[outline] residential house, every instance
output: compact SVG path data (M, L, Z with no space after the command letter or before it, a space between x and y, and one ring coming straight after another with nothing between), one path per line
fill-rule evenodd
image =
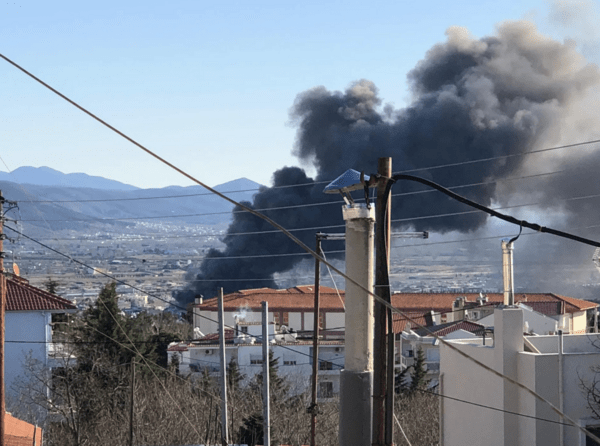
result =
M495 308L503 303L503 293L393 293L392 298L392 304L403 312L418 313L433 312L432 316L433 322L437 325L464 319L476 321L493 314ZM522 303L535 311L556 320L558 329L570 334L592 332L593 324L591 314L597 310L597 303L551 293L514 293L515 304Z
M596 333L565 335L523 336L524 324L523 309L515 306L496 309L494 313L494 342L483 343L482 338L449 341L454 348L440 345L440 417L441 446L449 446L471 444L484 444L492 446L557 446L567 445L571 446L596 444L587 440L581 431L564 420L547 404L524 389L492 373L464 357L463 353L509 377L544 398L580 425L593 430L597 436L600 431L600 420L594 416L588 405L588 395L582 385L589 387L598 381L597 367L600 362L600 336Z
M274 322L277 327L285 326L294 330L301 336L312 337L314 314L314 286L306 285L283 289L274 289L266 288L242 290L224 296L225 326L234 326L237 317L248 321L261 322L261 301L269 302L269 321ZM497 306L503 303L503 293L496 293L394 293L391 297L393 306L407 314L421 318L427 316L430 325L437 325L462 320L476 321L492 314ZM516 293L514 302L524 304L533 310L555 320L558 328L567 333L584 333L592 330L593 320L592 314L598 307L597 303L550 293ZM321 286L320 293L320 333L325 340L344 339L345 317L344 311L345 291ZM217 299L198 299L191 307L193 311L193 321L196 333L213 333L217 331ZM403 329L395 329L395 333L401 333Z
M524 320L524 332L533 335L545 335L556 334L559 329L559 319L534 310L531 306L521 303L515 305L523 310ZM494 327L494 313L476 321L480 324L486 327ZM544 306L539 305L536 307L543 311L544 311ZM591 330L594 327L590 327Z
M274 323L278 327L285 326L296 331L301 336L305 333L312 337L314 318L314 286L307 285L283 289L274 289L266 288L242 290L224 296L224 324L231 327L236 323L236 319L242 319L248 322L261 322L261 302L266 301L269 305L269 321ZM344 313L344 292L327 287L320 287L320 304L319 319L321 334L325 340L343 339L345 318ZM216 299L203 300L198 298L193 305L193 318L194 328L205 334L217 332L218 307Z
M273 353L273 357L278 360L278 375L286 378L292 395L304 392L309 389L313 360L313 341L299 340L296 333L288 330L276 331L274 323L269 323L270 349ZM243 377L241 385L246 386L255 380L256 376L262 373L263 356L262 347L262 325L258 322L247 322L238 320L235 329L225 329L226 351L226 363L236 362ZM213 376L220 375L219 336L215 332L191 342L175 343L168 347L169 362L177 358L179 373L184 376L200 377L206 372ZM339 393L339 374L344 364L344 342L339 340L321 340L319 344L319 380L318 395L322 400L332 398Z
M417 327L411 328L410 322L405 324L403 330L396 335L397 369L401 371L413 365L419 349L423 351L427 374L426 378L429 382L431 387L437 386L438 382L440 362L439 337L446 340L453 339L470 339L480 337L485 335L485 327L477 323L464 320L438 325L430 325L423 327ZM493 342L490 338L488 342ZM406 377L410 380L410 376Z
M25 364L28 358L48 368L59 367L61 363L56 360L61 351L60 344L55 343L53 337L58 320L66 314L76 312L77 308L70 301L30 285L26 279L14 275L7 277L5 325L5 379L7 395L16 395L17 379L25 377Z

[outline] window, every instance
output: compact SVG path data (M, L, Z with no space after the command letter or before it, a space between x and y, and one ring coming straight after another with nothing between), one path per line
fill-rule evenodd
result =
M263 364L262 356L260 355L250 355L250 364L253 365Z
M332 398L333 396L333 383L331 382L320 382L319 384L318 393L318 397L321 398Z
M248 333L248 326L241 326L240 329L242 333Z
M284 353L283 358L283 364L284 366L288 366L297 365L296 357L291 355L285 355Z
M446 323L447 321L447 315L446 313L442 313L441 316L441 323Z
M320 361L319 362L319 370L333 370L333 363L328 361L324 361L322 360Z
M289 312L283 312L282 315L282 324L288 326L289 326Z
M596 436L600 436L600 427L599 425L595 425L593 426L586 426L586 429ZM597 444L594 440L587 436L586 437L586 441L585 445L588 446L596 446Z
M319 329L322 330L323 330L325 326L324 323L324 314L323 312L319 312Z

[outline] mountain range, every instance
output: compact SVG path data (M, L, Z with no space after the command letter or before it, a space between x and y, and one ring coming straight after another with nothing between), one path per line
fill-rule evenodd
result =
M230 221L233 205L199 186L180 187L172 186L156 189L143 189L101 177L95 177L80 173L76 174L67 174L45 167L38 168L22 167L9 174L0 171L0 189L5 199L18 202L18 211L12 211L6 216L20 221L27 226L54 230L67 229L85 230L102 225L129 225L134 222L165 222L185 224L226 224ZM241 178L213 187L220 192L228 192L228 196L237 201L250 201L261 185L246 178Z
M74 173L66 174L51 168L43 166L38 168L28 166L24 166L18 168L11 172L0 172L0 181L7 181L22 184L31 184L47 186L75 187L79 187L109 190L137 190L137 187L116 181L97 176L91 176L84 173Z

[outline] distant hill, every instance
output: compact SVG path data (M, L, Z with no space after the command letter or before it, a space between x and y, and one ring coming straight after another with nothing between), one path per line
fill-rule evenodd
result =
M85 187L68 187L52 185L21 184L0 180L0 189L6 199L19 202L19 217L12 211L8 218L16 218L26 225L52 230L65 229L89 230L106 224L120 226L142 221L151 222L164 222L184 224L226 224L230 222L233 205L226 201L210 193L200 186L179 187L175 186L157 189L143 189L135 188L131 190L105 189ZM237 201L250 201L261 185L246 178L242 178L215 186L218 191L223 192Z
M91 176L84 173L76 173L66 174L48 167L34 167L24 166L16 169L10 173L4 172L0 172L0 181L7 181L22 184L30 184L48 186L75 187L91 188L105 190L137 190L137 187L116 181L97 176Z

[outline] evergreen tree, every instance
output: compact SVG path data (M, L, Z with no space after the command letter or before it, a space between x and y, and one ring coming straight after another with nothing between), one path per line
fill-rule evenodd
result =
M429 381L426 377L427 373L425 363L425 356L423 351L421 347L419 347L412 367L411 380L408 391L412 395L418 390L426 389Z
M274 358L273 351L269 349L269 385L271 402L277 402L281 400L286 396L289 386L285 379L279 376L278 371L279 365L278 367L279 358ZM256 384L258 389L262 389L263 376L262 372L256 376Z
M232 358L227 367L227 379L228 387L232 393L233 392L239 390L240 386L240 382L246 377L240 371L239 367L236 361Z
M249 446L255 446L260 444L264 444L264 434L263 425L264 419L262 415L254 413L248 417L243 419L243 424L240 428L240 443L245 444Z
M406 367L395 375L395 393L398 394L406 393L409 387L409 383L407 382L409 375L410 367Z
M48 277L48 278L43 284L46 290L47 291L52 294L56 294L57 289L60 284L56 281L54 280L50 277Z

